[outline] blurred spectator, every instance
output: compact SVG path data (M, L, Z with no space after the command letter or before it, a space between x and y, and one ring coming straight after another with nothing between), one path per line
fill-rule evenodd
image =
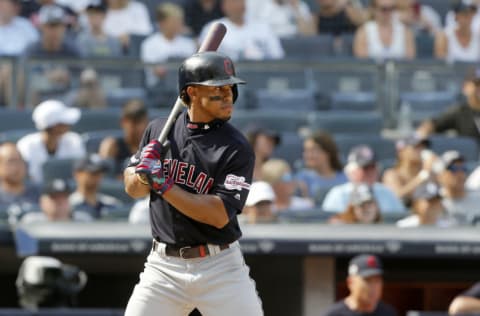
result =
M104 175L108 168L107 162L102 159L98 154L92 154L75 162L74 167L74 176L77 186L75 191L70 195L69 200L72 207L73 211L81 211L87 213L93 218L97 219L105 216L112 212L114 212L122 206L122 202L114 197L100 193L99 191L99 187Z
M414 31L414 33L427 32L433 35L442 28L441 19L439 14L431 6L420 3L422 1L414 0L397 0L397 7L399 15L400 20Z
M53 179L44 184L40 198L40 207L43 212L30 212L24 215L21 219L21 223L26 224L37 222L41 222L72 221L79 221L84 222L93 220L88 213L82 212L73 212L69 202L69 196L72 191L71 185L64 179Z
M110 137L105 138L101 143L99 149L99 153L102 158L112 160L114 163L114 174L121 178L127 162L137 151L144 131L148 123L148 114L147 109L141 101L137 100L130 100L123 106L120 124L123 131L123 136L118 138Z
M460 2L462 2L467 5L469 5L473 4L476 8L477 9L472 20L472 24L471 25L472 31L476 32L480 31L480 10L478 10L480 7L480 2L477 0L451 0L452 8L456 4ZM445 19L445 28L456 28L457 24L455 13L453 9L452 9L446 14Z
M10 55L17 56L22 54L28 45L38 40L39 36L37 31L31 23L23 17L19 17L18 14L20 4L20 0L0 0L0 39L2 39L2 45L0 45L0 55Z
M472 223L480 219L480 195L478 191L468 191L465 186L467 170L465 163L465 159L459 151L451 150L443 153L435 166L438 182L440 184L444 207L449 215L457 219L460 224Z
M303 147L303 154L304 168L295 175L295 179L300 182L305 184L308 191L308 196L319 202L323 196L323 192L327 189L340 184L347 182L347 178L343 172L341 163L338 154L338 150L334 140L328 133L319 131L309 136L304 140Z
M118 38L126 50L130 43L130 35L150 35L153 31L152 24L150 20L150 16L147 8L144 3L133 0L106 0L108 5L107 14L104 23L104 32L108 35Z
M150 224L150 220L149 207L150 198L148 195L147 197L137 200L134 204L130 210L128 220L129 223L134 224Z
M27 178L27 166L16 146L14 143L4 143L0 145L0 212L5 212L8 208L9 214L12 210L11 206L15 204L15 215L19 215L36 207L40 195L39 188L26 180Z
M451 107L436 117L427 120L421 123L417 130L418 135L425 137L433 133L441 133L453 130L458 136L466 136L475 138L480 144L480 68L476 68L468 71L463 87L463 94L466 96L458 104Z
M386 170L383 175L382 183L389 188L408 206L411 204L411 197L415 189L433 177L431 168L433 163L433 153L427 149L431 142L427 139L413 136L397 141L396 145L397 153L397 161L395 166Z
M394 308L381 300L383 289L383 267L379 258L373 255L364 254L353 257L350 261L348 268L347 286L350 294L344 299L336 303L332 306L326 312L321 315L325 316L353 316L357 315L374 316L394 316L398 315Z
M79 134L70 131L70 126L74 124L80 119L81 113L79 109L66 107L63 103L55 100L48 100L38 105L33 112L32 117L38 132L26 135L17 142L17 146L23 158L28 164L29 175L32 181L40 184L43 180L43 175L42 166L48 159L55 158L80 158L84 156L86 152L82 139Z
M259 12L259 19L268 23L270 27L277 36L281 38L287 37L312 35L316 34L314 21L313 17L307 4L302 0L274 0L270 1L267 1L264 9Z
M453 5L453 10L455 14L455 19L456 23L454 27L446 27L443 32L438 32L435 41L435 57L450 62L460 61L461 62L474 62L480 60L480 30L476 30L472 29L472 20L476 11L476 6L472 4L467 4L462 1L458 1Z
M279 134L275 131L265 128L257 127L248 129L245 133L248 141L252 147L254 151L255 155L255 162L253 174L253 180L262 180L262 167L265 162L272 156L275 147L279 145L281 140Z
M349 182L334 187L329 191L324 200L322 207L324 211L337 213L346 210L352 192L355 186L364 183L372 187L373 193L382 213L399 212L404 212L405 208L401 201L395 195L390 189L377 181L379 172L376 159L374 153L370 147L366 145L358 145L351 150L348 156L348 161L345 167L345 172L348 178Z
M209 22L223 17L223 13L220 4L221 0L186 0L184 5L185 19L186 24L190 29L195 37L198 37L203 27Z
M213 22L221 22L226 26L227 32L218 50L235 60L242 59L260 60L269 59L278 59L284 57L284 52L279 39L266 23L249 20L245 18L245 0L222 0L222 7L225 17L211 22L203 27L200 37L200 43L204 39Z
M118 57L122 55L122 49L120 41L116 38L108 35L104 33L103 29L107 8L104 0L90 0L90 2L86 8L86 13L88 20L88 28L77 35L76 40L76 44L80 52L83 57Z
M194 54L197 50L196 44L194 40L182 35L185 29L184 20L184 13L182 9L179 5L172 3L164 3L159 5L156 11L156 18L159 31L151 35L141 43L141 58L144 63L148 63L157 64L151 71L147 72L147 80L149 86L153 86L157 83L158 79L164 77L167 71L165 67L161 64L166 62L170 58L184 58Z
M81 108L86 109L102 109L107 107L107 102L106 97L100 82L96 71L92 68L86 68L81 72L80 76L79 87L68 93L65 98L65 102L68 106Z
M476 190L480 191L480 166L477 166L471 173L468 177L466 181L466 186L467 190L472 190L472 191Z
M480 313L480 282L477 282L472 286L465 291L454 297L454 298L450 304L448 311L449 315L472 315Z
M267 182L261 181L256 181L251 184L249 193L246 201L245 206L242 212L241 217L243 217L243 221L249 224L264 223L271 222L275 221L275 215L273 209L273 204L275 200L275 194L271 186Z
M374 19L364 24L356 31L354 41L354 55L359 58L370 58L382 60L387 59L413 59L416 55L415 42L413 32L398 19L394 14L396 10L396 5L395 0L371 0L371 7Z
M319 8L316 18L317 33L322 34L331 34L335 36L347 33L354 33L359 26L366 22L368 14L359 1L340 0L316 0Z
M427 225L442 227L449 227L456 224L455 219L447 215L443 206L442 203L440 188L436 183L430 181L416 188L412 196L412 208L413 214L397 222L397 227L417 227Z
M65 14L65 23L68 28L74 30L77 28L77 14L67 6L61 3L57 0L22 0L21 7L20 15L30 20L36 27L40 27L41 23L40 18L40 12L43 6L52 6L52 5L60 7L64 10ZM77 0L73 2L78 2L83 0Z
M291 169L289 165L285 160L279 159L269 159L262 165L262 180L270 184L275 194L276 198L274 202L273 209L275 212L287 210L297 211L308 210L312 209L315 206L312 199L296 196L294 195L297 188L297 184L292 175Z
M347 207L345 211L335 215L329 219L329 223L336 224L372 224L382 222L380 211L372 191L371 187L365 184L358 184L353 190Z

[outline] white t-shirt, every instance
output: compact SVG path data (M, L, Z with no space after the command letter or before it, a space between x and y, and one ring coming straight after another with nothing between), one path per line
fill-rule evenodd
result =
M468 177L465 185L468 190L480 190L480 166L474 169L474 170Z
M379 30L378 25L375 21L369 21L364 25L366 34L368 50L368 54L370 58L381 59L399 59L406 58L406 52L405 35L406 29L405 25L401 23L398 19L393 19L393 39L390 46L384 46L380 38Z
M150 199L151 198L147 197L140 200L136 201L131 210L130 210L128 222L132 224L149 224L150 222L149 203Z
M448 48L447 56L446 60L450 62L458 61L463 62L474 62L480 60L480 34L477 32L473 32L470 43L467 47L462 46L458 41L455 31L455 28L446 28L445 32L448 42L447 50Z
M480 191L467 191L464 197L460 199L455 199L443 198L442 202L444 207L449 215L457 219L462 224L467 222L473 218L480 216Z
M222 18L206 24L200 33L200 42L204 39L212 23L217 22L221 22L226 26L227 30L226 34L218 50L234 60L243 59L259 60L268 59L279 59L284 57L284 52L279 39L266 23L254 22L246 22L241 26L235 24L227 18Z
M147 35L153 32L153 28L147 8L143 3L131 0L124 9L114 10L108 9L103 26L103 29L106 34L111 36L118 37L121 35L128 34Z
M275 2L267 2L264 9L259 14L260 20L268 23L271 29L280 37L291 37L298 34L297 20L296 16L297 14L296 10L292 5L288 3L281 5ZM299 4L298 14L306 21L312 20L312 16L308 5L301 1Z
M67 132L60 138L57 150L53 156L48 154L45 144L42 140L41 133L37 131L37 133L30 134L23 137L17 142L17 146L24 160L27 162L29 175L31 179L34 183L41 183L43 180L43 173L42 166L49 158L64 159L78 159L83 158L86 154L85 147L81 137L77 133L71 132Z
M422 226L420 223L420 219L417 214L413 214L396 222L396 226L401 228L418 227ZM439 227L449 227L454 226L457 224L455 220L451 218L445 217L443 217L438 219L434 226Z

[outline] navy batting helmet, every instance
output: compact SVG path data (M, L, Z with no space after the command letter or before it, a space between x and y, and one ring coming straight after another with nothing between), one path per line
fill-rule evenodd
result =
M190 85L218 86L233 85L232 89L233 95L233 103L237 99L238 93L237 84L244 84L245 81L235 76L234 66L232 60L228 57L217 52L209 52L197 53L186 59L179 68L178 87L180 96L185 102L189 102L188 96L185 92L186 87Z

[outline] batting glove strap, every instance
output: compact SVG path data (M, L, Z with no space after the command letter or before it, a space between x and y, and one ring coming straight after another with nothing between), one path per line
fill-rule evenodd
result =
M174 184L174 182L173 178L157 178L154 176L148 178L151 180L150 185L151 187L157 194L162 195L164 194L172 188Z

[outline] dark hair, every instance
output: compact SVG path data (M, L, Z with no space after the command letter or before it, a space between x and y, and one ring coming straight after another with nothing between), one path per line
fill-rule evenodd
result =
M121 117L124 119L128 119L134 121L138 121L148 116L148 112L146 107L142 101L137 99L131 99L125 103L122 109L122 113Z
M336 144L334 140L330 134L324 131L319 131L315 132L306 138L306 140L311 140L314 142L323 150L328 154L329 162L332 168L337 171L342 171L342 165L339 158L338 153L338 149Z

